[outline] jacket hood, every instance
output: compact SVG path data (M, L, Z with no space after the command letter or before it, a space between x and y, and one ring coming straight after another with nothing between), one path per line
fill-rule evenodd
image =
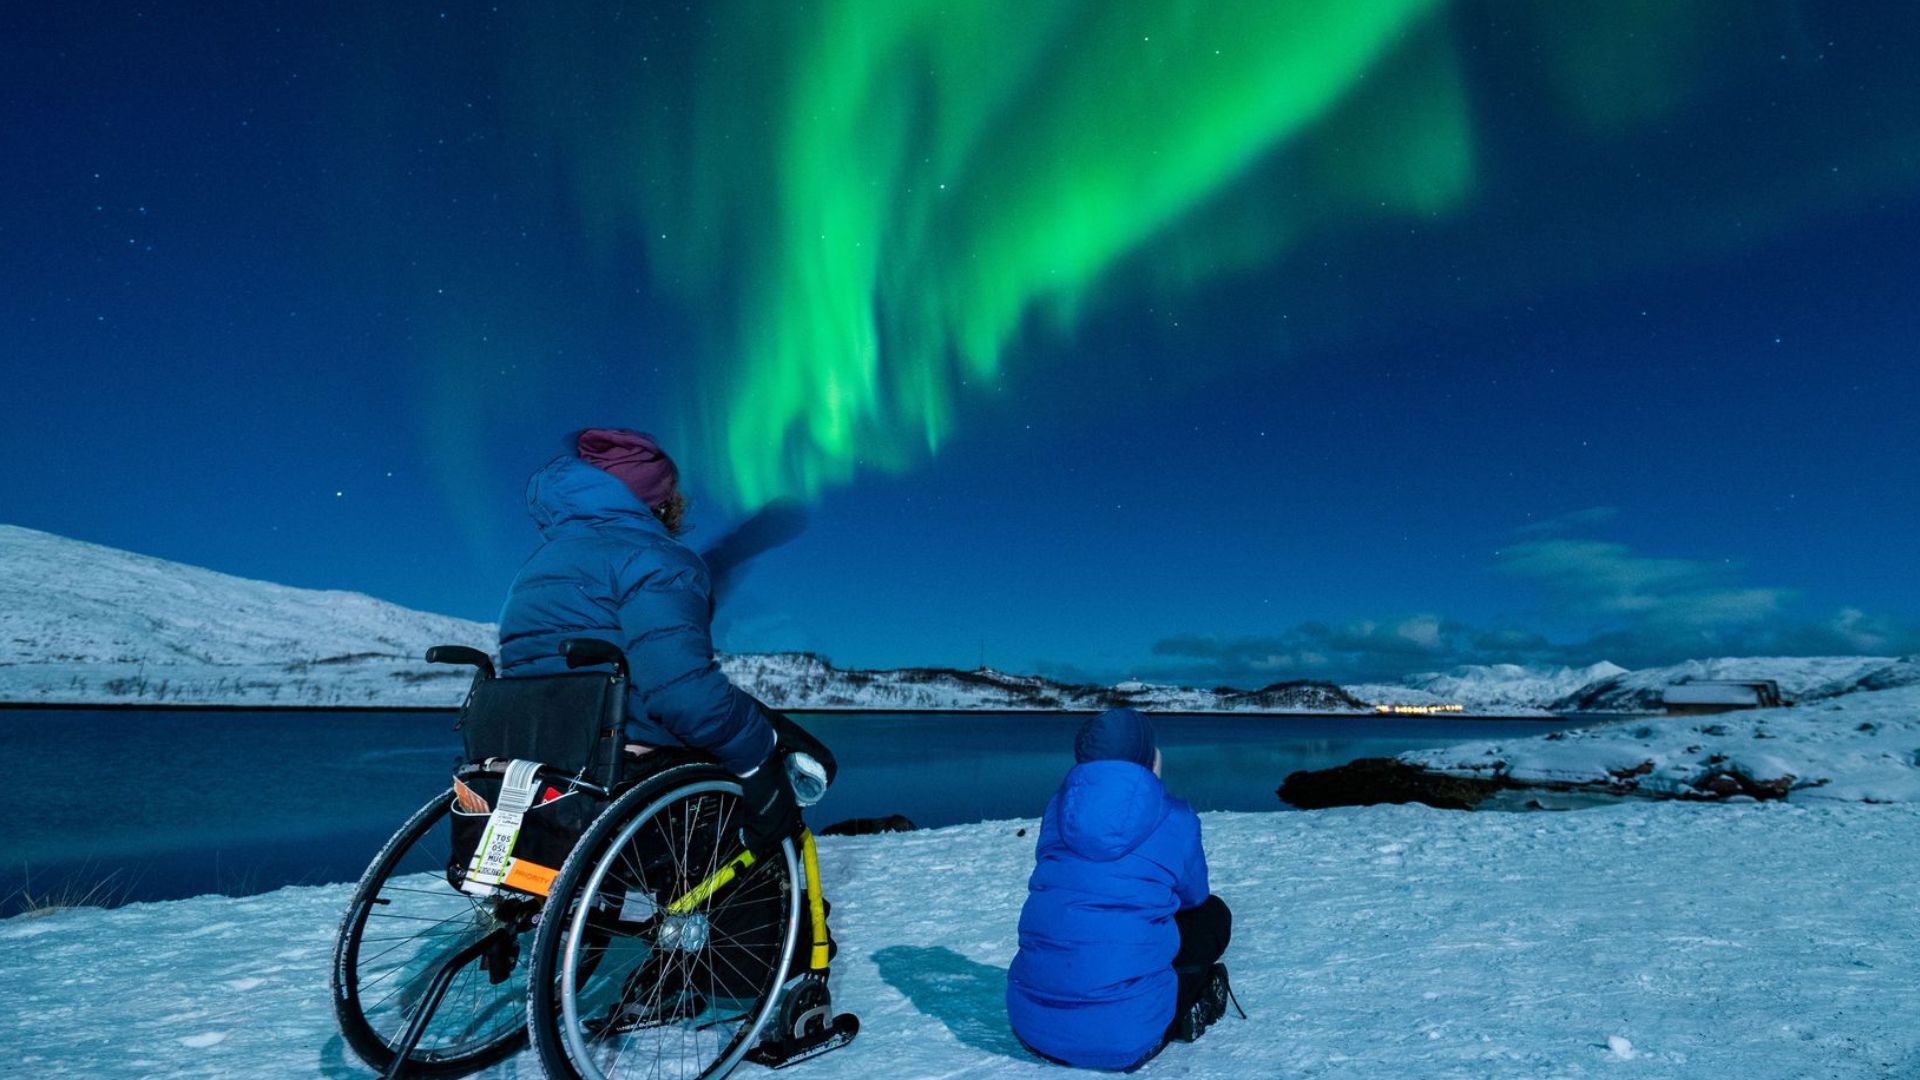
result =
M618 478L568 453L556 458L534 473L529 481L526 495L530 514L544 535L551 536L568 523L617 524L646 528L664 533L664 527Z
M1059 824L1062 841L1077 854L1096 861L1115 861L1131 852L1152 833L1171 809L1162 781L1149 770L1129 761L1097 760L1077 765L1066 776L1059 793Z

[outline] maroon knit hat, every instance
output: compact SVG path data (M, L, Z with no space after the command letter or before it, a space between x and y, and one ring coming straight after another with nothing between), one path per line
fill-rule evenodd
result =
M580 432L576 439L576 452L581 459L615 476L649 509L657 509L675 493L678 474L676 466L650 434L624 429L591 428Z

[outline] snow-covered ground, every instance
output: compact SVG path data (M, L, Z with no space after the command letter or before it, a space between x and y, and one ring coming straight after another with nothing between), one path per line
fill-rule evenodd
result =
M1565 814L1472 814L1407 807L1203 816L1214 886L1237 913L1228 961L1250 1021L1229 1017L1197 1044L1173 1046L1140 1075L1241 1078L1855 1078L1920 1076L1920 864L1912 858L1920 806L1634 803ZM364 1076L334 1031L327 991L328 953L345 886L291 888L245 899L212 898L68 911L0 922L0 1044L20 1076ZM1005 1028L1002 996L1033 840L1031 820L821 843L837 938L836 999L865 1021L855 1044L792 1072L814 1080L1067 1075L1026 1057ZM524 1056L489 1075L537 1077L537 1065Z
M1649 795L1710 798L1757 788L1798 801L1920 802L1920 685L1895 689L1857 692L1793 707L1703 715L1639 718L1527 738L1406 752L1400 760L1447 774L1499 778L1524 786L1587 787Z

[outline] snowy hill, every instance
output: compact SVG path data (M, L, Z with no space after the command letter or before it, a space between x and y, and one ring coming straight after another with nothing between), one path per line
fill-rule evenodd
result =
M470 674L466 669L427 666L421 658L428 646L441 643L492 644L495 626L411 610L353 592L306 590L244 578L0 524L0 702L55 704L449 707L459 704ZM1376 704L1460 704L1475 715L1658 711L1663 688L1688 678L1774 678L1794 701L1920 682L1920 658L1756 658L1708 660L1631 672L1603 662L1585 668L1484 665L1413 676L1399 684L1344 687L1304 679L1248 691L1126 683L1107 688L982 669L843 670L810 653L731 655L720 660L730 679L774 706L789 709L1081 711L1126 704L1158 712L1282 713L1364 711Z
M237 577L17 527L0 525L0 700L18 702L362 706L451 706L460 703L470 671L430 667L420 660L429 645L452 642L489 643L496 636L489 625L411 610L353 592L306 590Z
M1750 657L1705 659L1631 671L1604 661L1585 667L1536 667L1508 664L1462 666L1448 672L1413 675L1398 683L1345 686L1354 697L1376 704L1434 705L1455 702L1478 714L1661 713L1665 689L1693 679L1771 679L1778 682L1787 701L1815 701L1864 690L1886 689L1920 683L1920 658L1840 657Z
M1920 683L1920 657L1901 658L1844 656L1836 657L1752 657L1693 660L1670 666L1619 672L1550 700L1555 711L1594 712L1660 712L1665 688L1690 680L1775 680L1788 702L1816 701L1862 690L1887 689Z
M421 656L433 644L460 643L486 647L496 640L495 626L414 611L357 593L307 590L251 580L12 526L0 526L0 701L48 704L453 707L462 700L470 670L426 665ZM775 706L790 709L975 710L1094 710L1122 703L1163 711L1278 712L1360 711L1366 706L1329 683L1297 682L1248 691L1139 686L1122 689L1066 684L1035 676L928 668L879 671L841 670L810 654L749 654L721 657L733 681Z
M1792 707L1713 714L1632 719L1523 739L1474 743L1402 754L1401 761L1444 774L1500 780L1512 786L1698 799L1736 797L1882 802L1920 801L1920 685L1884 690L1844 691ZM1833 672L1831 666L1821 665L1822 679ZM1820 682L1825 687L1854 683Z
M1586 686L1627 673L1627 669L1604 661L1584 667L1536 667L1513 664L1467 665L1449 671L1411 675L1397 684L1370 684L1345 688L1356 696L1376 704L1434 705L1450 703L1463 705L1470 714L1549 714L1549 705Z
M1250 1021L1228 1016L1194 1045L1174 1045L1138 1075L1216 1080L1275 1077L1357 1080L1407 1077L1506 1080L1585 1076L1850 1080L1913 1075L1920 1066L1920 874L1911 855L1920 806L1711 806L1634 802L1571 814L1472 814L1390 806L1289 814L1203 814L1213 886L1235 910L1233 943L1225 958ZM0 978L10 1007L0 1011L0 1042L19 1075L109 1079L153 1076L335 1077L371 1075L342 1047L326 991L333 933L351 886L294 887L262 895L70 910L0 921ZM819 852L841 954L832 967L835 1003L863 1017L859 1039L790 1073L806 1080L1009 1077L1057 1080L1070 1074L1026 1055L1005 1026L1004 989L1033 852L1033 820L879 837L822 839ZM537 1078L538 1063L524 1055L481 1076ZM752 1080L771 1075L749 1065L733 1075Z

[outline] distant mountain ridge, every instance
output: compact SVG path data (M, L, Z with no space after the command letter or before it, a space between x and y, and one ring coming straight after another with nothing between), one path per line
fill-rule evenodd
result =
M1302 680L1280 683L1257 690L1203 689L1124 683L1114 687L1063 683L1038 676L1016 675L988 669L911 668L887 670L837 669L820 657L806 653L729 655L720 661L729 678L770 705L785 709L876 709L895 710L1094 711L1118 705L1160 712L1362 712L1370 706L1332 683Z
M1397 684L1374 684L1347 687L1350 692L1378 704L1424 705L1459 704L1476 711L1538 711L1589 684L1627 673L1627 669L1604 661L1584 667L1528 667L1514 664L1468 665L1445 672L1432 672L1409 676Z
M441 643L490 644L497 637L494 625L416 611L358 593L301 589L229 575L15 526L0 525L0 703L285 707L453 707L462 699L470 672L425 664L424 650ZM1125 704L1157 712L1279 713L1365 711L1377 704L1460 704L1469 713L1523 715L1567 711L1657 712L1664 687L1688 678L1775 678L1790 700L1812 700L1860 689L1881 689L1920 682L1920 658L1727 658L1631 672L1605 662L1580 669L1485 665L1413 676L1399 684L1343 687L1310 679L1282 682L1258 690L1204 689L1126 682L1107 688L985 669L843 670L808 652L724 655L719 662L732 680L773 706L790 709L1085 711Z
M244 578L15 526L0 525L0 703L300 707L453 707L461 701L471 673L467 669L426 665L425 649L440 643L491 644L498 635L494 625L419 612L357 593L302 589ZM1036 676L929 668L876 671L842 670L811 654L745 654L720 657L723 667L739 685L777 707L835 709L1087 710L1125 703L1162 711L1300 712L1359 711L1368 706L1330 683L1292 682L1250 691L1141 686L1122 689L1066 684Z

